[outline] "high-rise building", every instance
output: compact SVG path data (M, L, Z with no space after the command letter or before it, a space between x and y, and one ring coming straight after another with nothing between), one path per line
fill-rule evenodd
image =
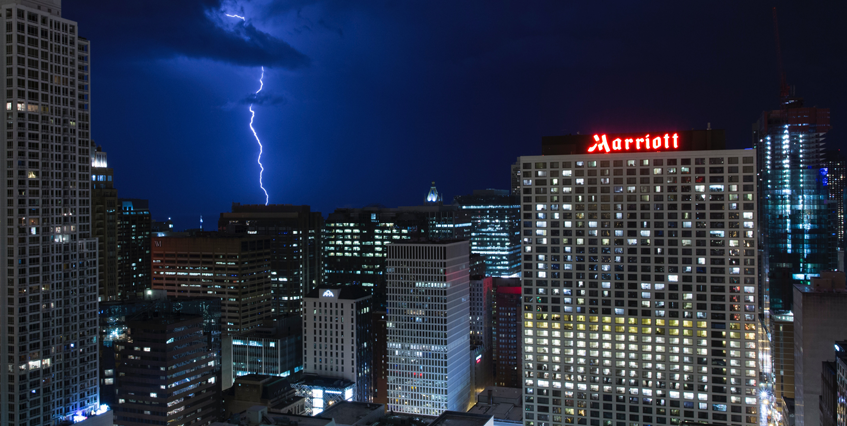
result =
M759 222L761 227L761 238L766 264L761 266L767 273L769 309L779 313L792 310L793 284L809 284L809 280L824 271L836 268L838 239L833 230L837 229L836 219L838 203L830 201L824 139L830 128L830 113L828 108L804 107L802 99L794 97L783 98L780 109L765 111L753 126L753 143L758 159Z
M5 338L0 350L3 373L0 378L0 425L51 425L63 420L82 421L100 411L97 365L98 243L91 230L91 159L94 147L90 138L89 78L90 72L89 40L79 37L77 23L61 17L61 0L1 0L0 19L7 31L6 66L1 69L7 85L5 96L7 131L3 133L8 155L0 167L5 178L2 205L6 225L0 227L0 251L6 253L7 265L0 273L0 292L4 297L0 310ZM95 415L89 422L112 421Z
M215 356L203 334L203 317L199 315L153 312L144 312L127 320L127 340L116 344L116 351L120 357L115 367L117 404L113 407L116 426L139 426L151 424L184 425L206 425L217 419L220 413L220 384L215 374Z
M373 349L373 402L378 404L387 405L388 373L387 327L386 321L387 313L384 308L380 310L374 310L372 315L373 335L372 341L374 346Z
M233 203L231 213L221 213L217 228L221 231L267 236L272 237L271 279L273 291L273 307L275 314L300 314L303 296L321 283L322 269L321 251L324 220L320 212L312 212L309 206L279 205L244 205Z
M238 377L254 374L270 376L289 377L295 381L299 377L303 367L303 349L302 320L300 314L292 314L285 316L275 317L247 333L225 336L222 343L222 362L223 366L222 389L229 389Z
M542 156L521 156L523 261L522 269L523 304L522 351L525 422L560 424L572 417L574 423L625 422L636 425L700 422L755 425L760 422L757 328L756 221L755 150L724 150L723 131L706 130L633 135L588 135L564 136L542 139Z
M840 250L845 250L845 218L845 208L847 208L847 193L844 192L847 187L847 160L839 150L835 149L825 150L823 168L821 169L822 179L822 185L827 188L827 202L835 205L835 218L834 223L837 236L837 244Z
M470 350L468 317L469 313L469 245L468 241L440 240L415 242L399 241L389 244L386 270L387 286L388 411L436 416L447 410L466 411L469 407L471 385L469 368Z
M837 398L838 388L837 367L835 361L823 361L821 367L822 371L821 378L821 394L819 402L820 426L836 426L837 422Z
M469 282L470 294L470 303L469 307L470 313L470 336L471 346L481 346L487 349L492 349L492 329L491 325L492 321L493 303L493 279L490 277L472 276Z
M520 209L519 196L510 195L508 190L485 189L487 190L475 190L472 195L457 196L454 200L464 218L471 224L470 239L472 253L484 256L486 264L485 276L502 277L518 277L520 270L520 222L519 215Z
M194 236L154 237L152 251L152 289L165 290L169 298L195 297L216 298L221 300L221 327L223 334L235 334L247 332L257 327L265 320L271 317L271 292L270 273L271 241L269 237L247 235L243 236L208 232Z
M847 425L847 341L842 340L835 342L836 385L836 425L843 426Z
M117 191L113 183L113 169L108 167L107 154L98 146L94 152L91 165L91 207L92 233L98 240L98 263L99 301L111 301L119 299L119 292L117 280L117 269L118 265L117 250L117 235L118 231L117 208Z
M833 343L844 338L844 331L847 327L847 318L843 314L847 309L847 286L844 272L823 272L820 277L813 277L810 285L798 284L794 286L794 344L795 424L809 426L820 426L819 400L821 393L821 363L832 358Z
M124 300L143 297L142 292L150 288L152 275L151 270L151 224L152 220L148 205L148 200L119 198L118 205L117 260L118 264L117 274L118 290L118 297Z
M521 329L521 314L522 300L520 282L516 279L510 279L501 281L495 279L494 294L494 306L493 339L494 345L493 358L495 369L495 384L501 387L518 388L522 386L522 363L520 359L522 342Z
M315 415L333 403L343 400L365 402L371 402L373 388L372 296L360 286L329 287L321 286L307 293L304 302L303 331L304 340L303 357L304 384L300 386L309 391L302 395L307 397L306 407ZM326 389L325 384L333 382L340 379L344 384L344 389L352 389L351 398L341 392L331 396L336 388Z

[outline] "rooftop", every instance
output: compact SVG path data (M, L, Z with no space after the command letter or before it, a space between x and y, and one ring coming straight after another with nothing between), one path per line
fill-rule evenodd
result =
M466 413L451 411L446 411L433 421L429 426L493 426L494 420L491 415L486 415Z
M370 297L370 294L362 287L357 285L355 286L349 285L351 286L336 286L326 287L322 286L311 290L305 297L314 299L321 298L324 293L329 289L333 293L333 297L344 300L355 300Z
M333 405L320 413L320 417L332 418L338 424L353 425L362 420L366 420L365 423L370 424L367 420L368 417L372 417L377 418L383 415L385 410L385 406L381 404L375 404L363 402L357 402L345 401Z

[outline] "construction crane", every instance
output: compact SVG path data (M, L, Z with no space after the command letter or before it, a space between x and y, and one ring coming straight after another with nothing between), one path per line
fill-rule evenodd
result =
M790 89L787 83L782 59L778 24L777 11L776 7L773 7L772 14L773 14L774 34L775 39L778 63L778 69L780 80L780 99L782 104L786 106L790 93Z

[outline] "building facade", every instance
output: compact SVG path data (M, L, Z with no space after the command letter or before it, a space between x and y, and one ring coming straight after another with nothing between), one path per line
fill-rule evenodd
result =
M542 146L545 156L521 157L523 262L522 268L523 305L522 350L525 424L599 423L674 424L688 421L755 425L760 422L757 333L756 216L755 150L721 150L721 138L707 130L654 135L602 135L573 137L574 154L556 156L557 146ZM681 151L698 147L709 151Z
M152 220L148 200L120 198L118 200L117 266L118 297L124 300L142 298L145 290L150 288L152 275L151 270L152 261L151 256L151 226Z
M303 296L320 283L322 274L322 235L324 220L320 212L312 212L309 206L279 205L244 205L233 203L231 213L221 213L218 225L219 231L268 236L272 238L271 278L273 294L273 312L278 315L300 314Z
M154 237L152 249L152 289L165 291L170 298L195 297L216 298L221 300L221 327L223 334L236 334L250 331L272 316L270 271L271 243L270 238L259 236L241 236L218 233L200 233L196 236Z
M831 129L829 108L803 107L802 98L784 99L779 110L764 111L753 127L753 144L758 157L759 222L761 226L761 247L764 251L768 283L768 304L770 309L780 313L792 310L793 284L809 284L811 278L817 276L823 271L836 269L837 265L838 230L837 219L837 203L830 201L828 172L825 162L825 135Z
M295 380L301 373L303 366L302 352L303 348L302 321L300 315L292 315L277 317L244 334L224 336L222 346L222 360L223 366L222 389L229 389L238 377L253 374L268 376L290 377Z
M834 342L842 340L847 326L847 318L843 314L847 308L847 289L844 272L823 272L820 277L813 277L810 285L798 284L794 286L794 330L795 400L795 424L809 426L819 426L820 420L819 401L822 389L822 362L832 359Z
M60 0L2 0L0 4L0 18L6 31L5 57L7 66L1 69L7 85L5 99L7 130L3 133L7 154L0 167L5 178L2 205L6 225L0 227L0 251L6 253L7 267L0 270L0 292L5 296L0 308L5 338L0 350L4 374L0 375L0 425L51 425L63 420L82 421L100 411L97 365L98 243L91 230L91 159L94 147L90 138L90 61L89 40L79 36L77 23L62 17Z
M304 300L303 331L304 340L303 351L304 374L308 381L315 383L339 379L353 384L353 401L370 402L373 394L373 354L374 343L372 337L372 296L362 288L354 286L334 287L321 286L307 294ZM312 415L326 406L310 398L311 392L307 395L307 407L312 407Z
M520 359L522 345L521 326L522 322L521 317L522 300L520 284L518 280L508 280L517 282L494 286L495 296L493 334L494 348L493 357L495 369L495 382L497 386L511 388L522 388L522 363Z
M435 416L447 410L465 411L469 408L470 392L470 329L468 323L470 298L468 269L469 245L467 241L442 240L419 242L396 242L388 246L387 277L388 411Z
M197 315L144 312L128 320L127 341L116 343L116 351L119 357L115 371L117 404L113 407L116 426L140 426L150 424L189 425L204 425L216 420L220 413L220 384L215 374L215 356L203 334L203 316Z
M99 301L113 301L119 299L119 291L117 279L118 257L117 259L118 209L117 191L113 183L113 169L108 167L107 154L98 146L95 151L91 164L91 207L92 233L98 240L98 263Z
M487 190L476 190L470 195L457 196L454 200L465 220L471 224L470 239L472 253L484 256L486 264L485 275L495 277L518 277L520 270L520 221L519 217L520 205L518 197L510 195L508 190L485 189Z

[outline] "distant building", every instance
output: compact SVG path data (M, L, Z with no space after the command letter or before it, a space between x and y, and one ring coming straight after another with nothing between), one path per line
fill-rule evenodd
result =
M117 405L113 406L115 426L132 426L144 424L204 424L216 420L220 414L220 385L214 372L215 356L203 334L203 317L199 315L175 314L156 312L145 312L127 320L128 340L116 343L116 350L119 356L115 371Z
M837 422L837 409L838 379L836 362L832 361L823 361L821 367L821 393L819 401L820 426L836 426Z
M108 167L107 155L99 145L92 157L91 166L91 227L92 233L98 240L98 263L99 301L111 301L120 299L120 294L117 276L118 263L117 248L118 220L117 191L113 183L113 169Z
M843 340L847 331L847 318L844 314L847 310L847 285L844 272L823 272L820 277L813 278L810 286L798 284L794 286L794 351L795 373L795 424L807 426L819 426L820 421L819 402L822 387L821 378L821 368L822 362L832 358L833 342Z
M448 410L464 411L468 408L470 385L469 361L470 357L469 326L467 320L470 314L468 265L469 245L467 241L440 240L415 242L401 241L388 245L387 273L388 387L388 409L395 412L429 415L439 415Z
M493 357L495 372L495 382L497 386L509 388L520 388L522 379L522 363L520 358L521 344L521 314L522 300L520 283L519 279L495 279L494 294L493 339Z
M520 204L518 195L510 195L508 190L485 189L487 190L476 190L470 195L456 196L454 201L458 206L462 215L471 225L470 235L471 253L482 255L485 259L486 265L485 275L496 277L517 277L520 271Z
M148 205L148 200L120 198L118 202L117 259L117 271L118 295L119 299L141 298L144 290L150 288L152 275L151 270L151 226L152 220Z
M468 413L463 411L445 411L434 420L429 426L451 426L455 425L472 426L494 426L494 419L492 415Z
M333 403L343 400L365 402L370 402L373 391L373 351L374 343L372 337L372 296L358 286L328 287L321 286L308 293L304 299L303 333L304 339L303 351L304 379L301 383L308 392L306 406L314 416ZM332 387L338 379L346 383L339 388L316 388L330 382Z
M218 225L218 231L271 237L271 279L273 294L273 309L276 314L300 313L302 306L302 297L321 282L322 270L322 234L324 220L320 212L312 212L309 206L281 205L244 205L232 203L232 212L221 213Z
M843 340L835 343L836 390L836 424L839 426L845 426L847 423L847 340Z
M470 338L472 346L482 346L490 349L492 346L492 315L494 299L493 280L489 277L485 278L477 276L471 278L469 282L470 294Z
M152 251L152 289L167 290L167 295L172 298L193 297L217 298L221 300L222 314L222 330L224 334L236 334L250 331L272 316L271 307L271 287L270 274L271 238L261 236L242 236L208 232L194 237L154 237Z
M787 407L788 400L793 401L795 397L795 368L794 319L793 313L776 314L772 313L770 317L769 344L772 364L771 369L772 373L773 391L777 408Z
M523 424L523 398L521 388L510 388L491 386L478 393L475 397L475 405L467 412L473 414L489 415L493 417L495 426L515 426Z
M227 389L231 387L237 377L253 374L284 377L296 380L300 377L303 367L303 341L301 316L297 313L285 316L278 316L266 321L260 326L242 334L224 336L222 344L222 388Z
M387 322L386 324L387 313L385 309L377 310L372 311L373 339L374 346L373 351L373 379L374 385L373 398L373 402L377 404L387 405L388 377L388 361L387 338Z
M837 243L838 247L843 251L845 248L845 221L847 217L844 210L847 209L847 193L844 192L847 187L847 161L841 151L836 149L830 149L825 151L824 156L824 168L820 171L823 176L822 183L827 189L827 202L835 205L835 214L834 225L836 229ZM838 270L843 270L840 266Z

